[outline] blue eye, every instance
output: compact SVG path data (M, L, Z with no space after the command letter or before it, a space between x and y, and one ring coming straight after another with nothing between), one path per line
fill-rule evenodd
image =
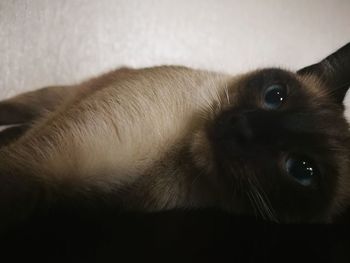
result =
M287 173L291 176L302 185L306 186L311 185L316 175L317 171L313 164L308 160L305 158L288 158L286 161L286 169Z
M277 109L280 107L285 100L287 96L287 92L285 86L279 84L275 84L270 86L265 90L264 97L264 103L265 107L272 110Z

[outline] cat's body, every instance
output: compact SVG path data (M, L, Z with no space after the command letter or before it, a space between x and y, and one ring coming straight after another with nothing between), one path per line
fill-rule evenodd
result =
M297 74L279 69L265 69L233 77L228 75L179 67L159 67L139 70L129 69L120 69L75 86L47 88L43 90L22 95L0 103L0 124L24 124L29 127L23 135L9 143L0 150L0 199L0 209L6 212L4 222L28 217L39 203L50 205L61 200L89 201L100 196L111 204L128 210L145 211L157 211L178 208L190 209L214 207L238 214L258 215L270 220L286 222L303 221L329 221L350 203L350 135L341 104L332 92L340 87L330 76L326 79L315 71L313 66ZM299 178L300 160L308 172L311 168L310 178ZM349 56L346 61L350 60L349 46L341 51ZM340 97L344 97L346 89L342 86Z

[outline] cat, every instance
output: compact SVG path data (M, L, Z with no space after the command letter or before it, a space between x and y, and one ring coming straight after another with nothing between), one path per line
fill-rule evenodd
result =
M175 209L215 208L238 215L249 215L275 222L331 222L350 205L350 132L344 114L343 100L350 84L350 43L320 62L295 72L277 68L260 69L236 76L177 66L164 66L140 69L122 68L73 86L53 86L22 94L0 102L0 125L19 125L2 133L0 156L0 209L2 213L1 224L3 228L28 219L38 208L49 207L62 203L73 203L77 206L99 202L128 211L154 212Z

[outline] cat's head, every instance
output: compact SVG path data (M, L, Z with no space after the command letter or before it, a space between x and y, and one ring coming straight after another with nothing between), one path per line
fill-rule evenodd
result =
M279 69L264 69L243 75L233 80L222 95L222 103L212 108L204 128L196 134L192 149L197 165L205 170L213 186L220 189L220 203L227 209L235 213L255 214L269 220L284 222L319 222L328 221L350 202L350 136L349 127L344 117L343 99L350 84L350 44L318 63L295 73Z

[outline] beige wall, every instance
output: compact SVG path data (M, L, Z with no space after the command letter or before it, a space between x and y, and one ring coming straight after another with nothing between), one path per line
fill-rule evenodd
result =
M232 73L261 66L281 66L294 69L318 60L345 43L350 41L350 0L244 0L240 1L216 0L91 0L0 0L0 98L45 85L71 83L121 65L128 65L137 67L161 64L178 64L226 71Z

